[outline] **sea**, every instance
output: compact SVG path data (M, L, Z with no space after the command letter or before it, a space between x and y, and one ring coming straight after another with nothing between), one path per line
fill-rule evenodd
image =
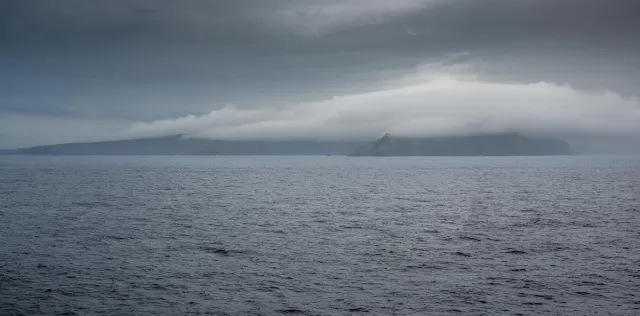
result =
M0 156L0 315L640 315L640 156L354 158L333 156L311 157L131 156Z

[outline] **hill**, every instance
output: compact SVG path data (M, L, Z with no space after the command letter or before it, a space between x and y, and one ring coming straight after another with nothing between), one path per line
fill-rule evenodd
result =
M5 151L0 154L47 155L328 155L347 155L363 143L360 142L331 142L309 141L246 141L216 140L185 138L179 135L175 136L126 140L63 144L31 147Z
M529 156L552 155L566 155L571 154L571 147L566 141L557 139L537 138L529 138L517 133L502 133L496 134L451 137L409 138L394 137L388 134L352 152L350 156Z
M372 142L367 143L354 141L317 141L301 140L279 141L255 141L217 140L185 138L180 135L165 137L110 141L63 144L31 147L11 150L0 150L0 154L39 155L339 155L362 156L522 156L565 155L572 154L571 146L564 140L545 138L529 138L517 133L502 133L498 134L450 137L414 138L394 137L388 134Z

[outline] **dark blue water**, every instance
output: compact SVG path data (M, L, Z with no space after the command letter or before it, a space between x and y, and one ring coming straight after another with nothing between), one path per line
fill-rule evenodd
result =
M0 157L0 315L342 315L357 314L386 315L541 315L640 315L640 158L634 157L442 158L254 157Z

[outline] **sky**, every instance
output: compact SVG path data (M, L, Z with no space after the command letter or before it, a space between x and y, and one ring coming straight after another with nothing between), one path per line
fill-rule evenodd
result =
M576 139L640 139L640 23L640 0L391 0L180 0L2 0L0 8L0 149L59 143L181 134L216 139L373 139L385 133L408 136L448 135L508 131Z

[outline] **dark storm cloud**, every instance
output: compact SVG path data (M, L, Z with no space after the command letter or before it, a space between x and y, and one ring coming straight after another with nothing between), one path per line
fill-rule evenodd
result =
M571 42L601 40L609 42L619 40L631 40L640 28L640 23L636 16L640 9L640 2L635 0L467 0L327 1L239 0L232 1L206 0L122 0L106 1L84 0L4 0L0 6L0 29L4 41L47 41L58 44L71 42L153 40L171 42L191 41L195 44L250 46L267 45L272 41L302 41L309 47L330 49L353 48L388 48L392 45L401 45L395 49L432 48L436 45L469 48L483 48L523 41L550 40L567 40Z
M184 42L194 44L205 41L209 44L229 45L241 40L249 43L261 40L260 27L255 27L253 22L243 17L240 2L228 1L165 1L135 0L131 1L117 0L112 1L72 0L49 1L45 0L6 0L0 10L0 37L10 45L54 46L58 47L97 46L108 44L125 45L141 41L146 42L158 42L169 45Z
M48 74L72 76L82 82L98 75L102 80L135 83L173 80L194 84L218 77L228 84L236 78L251 78L265 72L273 74L336 67L336 73L346 66L359 64L375 68L393 59L416 63L423 59L454 52L467 51L485 58L511 58L517 55L547 56L550 64L555 56L574 56L579 59L594 59L587 63L618 60L620 65L635 60L639 50L636 38L640 28L640 21L634 14L640 11L640 1L632 0L377 0L295 0L185 0L181 1L159 0L5 0L0 2L0 65L19 74L36 72L39 78L45 78ZM276 58L257 60L255 56ZM267 65L275 65L271 71Z
M595 0L479 0L477 1L455 1L449 2L435 9L431 12L431 19L426 23L432 27L434 32L469 39L487 40L505 38L513 38L534 39L539 37L562 38L567 36L592 37L610 36L621 37L635 34L638 30L640 23L637 18L637 13L640 8L640 2L633 0L613 0L607 1Z

